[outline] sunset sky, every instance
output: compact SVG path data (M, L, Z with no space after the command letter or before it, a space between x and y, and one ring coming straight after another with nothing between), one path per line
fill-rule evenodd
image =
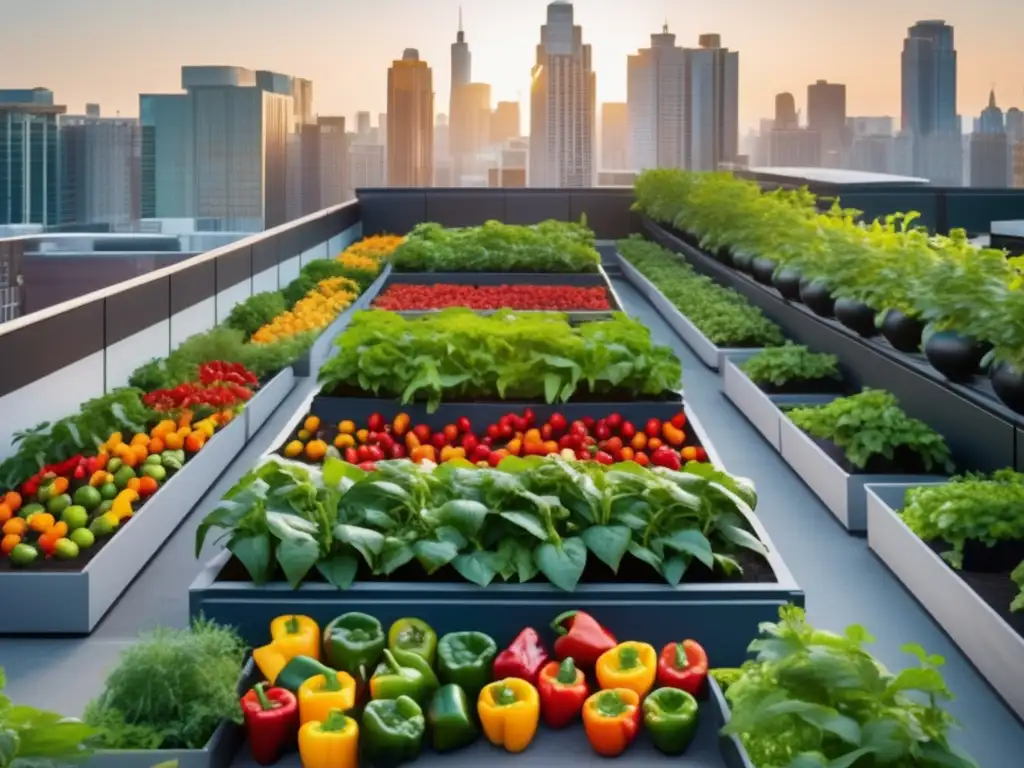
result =
M88 101L100 102L105 114L137 115L139 92L177 91L181 64L230 64L273 70L313 79L316 112L352 116L358 109L378 113L386 108L386 67L408 47L415 47L433 69L437 112L447 111L450 43L454 40L460 0L4 0L4 42L0 49L0 87L49 87L75 113ZM899 114L899 57L906 28L919 19L941 18L954 25L959 56L959 112L976 116L994 85L1001 107L1024 106L1024 0L861 0L855 3L824 3L818 0L715 0L711 3L676 0L575 0L576 18L593 49L599 101L626 100L626 56L647 45L665 19L684 44L693 46L700 32L719 32L727 46L740 52L740 110L743 129L772 114L774 94L789 89L803 110L807 85L817 79L847 83L850 115ZM462 0L466 33L473 55L473 79L491 84L494 100L527 100L530 71L547 0Z

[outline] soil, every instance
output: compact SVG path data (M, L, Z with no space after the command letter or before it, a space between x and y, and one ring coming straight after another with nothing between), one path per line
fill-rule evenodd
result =
M1008 607L1020 591L1016 584L1009 578L1010 569L1000 573L981 573L963 570L956 572L960 577L979 597L1013 628L1018 635L1024 637L1024 612L1012 613ZM924 542L937 554L941 554L951 548L946 542Z
M846 458L845 451L830 441L814 437L808 434L809 438L827 455L846 472L853 475L928 474L923 461L917 454L908 448L900 447L896 449L892 460L880 455L873 455L864 468L856 467Z
M761 391L769 395L843 394L846 390L843 380L826 378L824 379L797 379L788 381L781 385L776 385L770 382L753 382Z
M628 555L624 559L617 575L590 554L580 584L600 584L604 583L666 585L664 579L646 564ZM775 583L777 580L769 564L759 556L749 551L744 551L734 556L744 570L743 575L738 578L726 578L720 573L711 571L699 563L692 564L682 582L690 584L740 583ZM371 575L362 562L357 577L357 581L381 583L420 583L425 582L470 584L454 568L447 566L428 576L417 562L411 562L387 577ZM232 557L216 577L216 582L251 582L251 578L240 561ZM304 581L311 583L324 583L324 578L313 568ZM271 582L283 582L282 574L277 569ZM538 576L532 583L544 583L543 576ZM494 583L502 583L499 577Z
M581 389L566 402L573 403L614 403L637 402L636 392L624 390L593 393ZM526 399L515 397L506 398L479 396L467 396L463 398L445 397L445 403L496 403L501 404L509 402L540 405L547 405L542 398ZM364 398L377 399L392 401L392 399L363 390L357 386L342 384L329 391L321 391L320 397ZM682 397L678 392L666 391L658 395L643 395L640 400L650 402L666 402L677 403L682 402Z

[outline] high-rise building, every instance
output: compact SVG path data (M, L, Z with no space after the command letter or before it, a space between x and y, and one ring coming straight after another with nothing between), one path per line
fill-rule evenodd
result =
M448 157L451 161L452 174L454 178L453 184L457 186L463 173L467 157L473 153L471 137L473 130L470 124L473 120L468 113L473 107L472 100L463 92L472 82L472 57L463 27L462 9L460 5L456 41L450 46L450 73Z
M52 91L42 88L0 90L0 225L36 224L50 226L62 223L64 203L61 171L58 116L66 112L65 106L55 105Z
M531 122L529 160L529 185L534 186L575 187L593 186L594 181L594 146L596 77L591 65L591 46L583 43L582 28L574 23L573 5L567 0L553 0L547 7L547 23L541 27L541 40L536 50L536 62L532 70L531 97Z
M371 127L371 117L369 112L365 111L356 112L356 134L360 137L367 137L370 135Z
M186 94L140 95L142 138L141 177L142 181L141 212L143 217L196 217L202 227L252 232L282 224L288 217L288 136L294 127L293 78L282 74L228 66L186 66L182 68L182 86Z
M844 84L829 83L819 79L815 84L809 85L807 91L807 128L818 133L821 143L821 166L833 168L842 168L846 143L846 88Z
M458 89L454 104L459 121L458 125L451 125L449 131L449 143L451 147L453 186L463 186L466 177L482 175L486 166L481 156L490 143L491 103L491 88L489 84L472 82L463 85Z
M1008 136L1011 140L1017 140L1024 139L1024 112L1016 107L1010 107L1005 114L1005 129Z
M125 229L140 219L140 164L141 146L139 121L133 118L100 117L98 105L88 105L93 113L80 116L62 116L60 126L65 199L70 203L62 218L67 222L82 224L106 224L115 229Z
M969 144L970 166L970 186L1002 188L1010 186L1012 175L1012 159L1002 111L997 105L994 91L991 91L988 105L982 112L975 131L971 134Z
M291 93L293 101L293 114L296 125L311 125L317 122L313 115L313 85L311 80L295 77L292 81Z
M519 138L521 134L520 102L506 101L499 101L491 117L490 138L490 144L500 144L512 139Z
M892 136L894 132L894 118L890 116L856 116L847 118L847 132L853 138L861 136Z
M648 168L687 168L687 130L689 85L686 53L682 47L676 45L676 36L670 32L666 23L659 34L651 34L651 46L629 56L627 62L627 129L629 134L628 155L624 169L641 170Z
M959 185L963 177L961 128L957 108L957 53L955 49L953 28L940 20L919 21L908 29L901 58L902 104L901 129L912 138L914 175L926 178L937 184Z
M821 137L818 131L807 128L779 128L775 127L770 134L770 165L774 167L813 168L821 166Z
M309 212L337 205L352 199L349 161L350 139L346 131L346 120L344 116L319 116L314 127L317 131L318 141L316 156L317 165L315 181L306 185L312 195L312 187L315 185L319 194L318 207Z
M612 102L606 102L601 105L601 169L606 170L625 170L629 169L628 160L629 129L628 124L628 103Z
M400 187L430 187L433 182L433 145L434 97L432 83L432 71L425 61L420 61L417 49L405 49L402 59L394 61L388 72L388 104L386 156L388 185Z
M701 34L699 38L699 48L687 50L689 73L689 137L689 167L693 170L717 170L720 164L733 162L738 154L739 134L738 99L739 77L739 53L722 47L720 34Z
M348 199L352 199L357 189L386 186L386 178L385 147L379 144L351 144L349 148L348 164L349 168L349 188L346 193Z
M799 128L799 118L796 107L795 99L792 93L786 92L776 94L775 101L775 115L773 128L781 130L791 130Z

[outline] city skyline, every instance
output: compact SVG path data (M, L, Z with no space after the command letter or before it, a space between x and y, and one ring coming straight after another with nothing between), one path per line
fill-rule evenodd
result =
M56 8L60 0L39 0L13 11L13 26L21 31L0 52L5 87L46 87L75 114L86 101L102 103L104 114L137 115L139 92L177 92L181 64L229 64L288 72L313 80L316 113L353 115L361 109L375 114L386 111L387 69L406 47L413 47L434 71L435 112L445 112L449 101L450 49L458 27L458 0L433 0L428 6L408 0L381 0L370 7L339 8L325 0L298 0L283 7L264 0L226 0L213 6L193 0L181 0L172 6L143 1L128 15L115 0L93 0L88 10ZM720 33L723 45L740 52L740 122L743 132L773 113L775 93L787 91L797 94L797 107L806 115L805 88L819 79L847 85L849 115L900 115L900 53L907 28L922 19L941 18L957 29L959 112L965 119L980 113L993 86L1002 106L1024 106L1024 66L1024 51L1017 45L1012 31L1024 25L1024 4L1007 0L979 0L967 8L957 0L904 0L895 14L878 0L864 0L853 19L805 0L789 0L784 16L745 0L722 0L712 8L680 8L668 2L647 2L625 14L612 0L576 0L576 18L594 52L598 102L626 101L626 57L645 46L666 20L682 46L695 47L699 33ZM521 0L514 10L481 0L461 0L466 38L473 53L473 80L492 84L493 101L520 101L525 125L529 122L529 75L547 0ZM66 32L89 40L93 51L72 67L56 58L29 55L35 30L51 39ZM125 56L144 63L124 67ZM159 46L156 34L175 45ZM281 29L289 30L293 39L281 39ZM53 25L59 9L61 25Z

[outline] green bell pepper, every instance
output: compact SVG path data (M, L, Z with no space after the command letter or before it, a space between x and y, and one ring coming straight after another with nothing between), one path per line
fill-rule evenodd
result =
M392 654L402 667L410 667L418 671L423 675L428 698L440 685L437 675L431 665L424 659L415 653L399 650L393 650Z
M382 626L376 618L363 613L351 612L336 618L327 625L323 634L323 647L325 659L335 669L348 672L361 685L365 685L372 670L378 662L385 647L386 641Z
M465 747L477 739L479 731L474 714L465 691L456 684L447 684L436 690L430 702L426 715L434 750L440 752L449 752Z
M274 682L274 687L283 688L297 695L299 687L307 680L318 675L324 675L329 679L333 679L336 675L336 671L309 656L299 655L294 657L282 668Z
M361 724L360 743L363 756L369 764L381 768L391 768L416 759L420 753L426 725L423 710L412 698L402 695L394 699L379 699L371 701L366 705Z
M390 650L385 650L383 659L370 681L370 691L372 699L395 699L404 694L420 703L426 703L433 690L426 675L420 669L399 661Z
M403 618L395 622L391 627L388 633L388 646L391 651L404 651L416 654L424 659L430 665L434 665L437 642L436 632L424 621L414 618Z
M494 639L481 632L466 631L445 634L438 643L438 666L439 676L442 683L453 683L462 687L468 697L475 701L484 687L492 681L493 675L492 666L499 649Z
M696 700L691 694L676 688L661 688L648 695L642 704L644 723L656 748L667 755L678 755L683 753L694 739L698 727L699 706Z

